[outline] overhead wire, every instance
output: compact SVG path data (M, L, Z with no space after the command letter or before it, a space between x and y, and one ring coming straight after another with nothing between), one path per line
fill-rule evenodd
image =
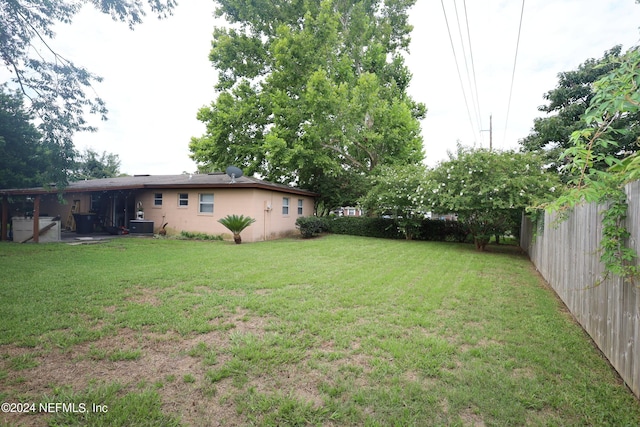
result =
M472 47L468 16L466 5L466 0L463 0L463 4L465 17L466 27L468 39L470 59L471 61L473 80L475 92L475 98L477 106L477 110L479 119L478 124L479 122L480 129L482 129L482 116L480 106L480 101L478 93L478 87L477 83L475 67Z
M474 136L474 140L477 140L476 133L473 121L471 115L465 89L464 88L464 84L461 76L460 69L453 40L446 11L443 0L441 0L441 3L449 38L455 62L457 72L466 108L467 114L471 127Z
M521 33L523 18L525 4L525 0L522 0L522 4L517 38L513 69L507 107L505 123L503 146L506 140L506 133L508 128L508 124L511 102L513 91L513 87L515 78L515 74L519 47Z
M453 1L455 11L458 30L458 34L459 34L464 61L465 68L469 90L471 98L472 107L474 111L476 121L477 129L481 129L479 112L478 109L478 104L476 98L474 94L474 87L471 80L471 74L469 71L469 67L467 57L467 53L465 48L465 44L458 12L457 4L456 0ZM480 134L481 139L483 134ZM468 24L467 27L468 30Z

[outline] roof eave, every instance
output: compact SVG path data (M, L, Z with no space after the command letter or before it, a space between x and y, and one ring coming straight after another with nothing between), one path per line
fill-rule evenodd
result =
M216 184L206 183L198 184L194 183L182 184L146 184L119 186L111 186L107 187L103 186L91 187L74 188L70 186L60 189L55 187L47 188L38 188L16 189L0 190L0 195L7 196L20 196L43 195L62 193L62 194L75 193L105 191L117 191L147 189L181 189L222 188L255 188L313 197L319 197L319 194L307 190L299 189L292 187L281 187L267 184L255 183L222 183Z

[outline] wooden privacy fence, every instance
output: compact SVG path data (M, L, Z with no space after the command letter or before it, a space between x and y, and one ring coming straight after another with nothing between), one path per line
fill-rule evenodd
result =
M527 217L522 222L521 244L538 270L563 301L574 316L594 341L636 396L640 397L640 287L640 283L631 284L616 276L612 275L599 285L594 286L604 273L604 267L600 260L599 246L602 234L601 213L604 207L596 204L585 204L574 209L565 221L554 223L555 214L545 214L543 227L537 229ZM626 226L631 234L628 244L640 254L640 180L627 185L626 190L629 205Z

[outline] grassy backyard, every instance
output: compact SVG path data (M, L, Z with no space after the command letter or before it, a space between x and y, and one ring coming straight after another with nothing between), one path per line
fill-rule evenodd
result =
M512 247L490 247L490 253L477 253L471 245L398 241L341 236L330 236L309 240L294 239L239 245L233 243L127 238L92 245L42 244L0 244L0 402L35 404L26 414L0 413L0 425L96 426L327 425L409 426L438 425L640 425L640 405L537 274L525 256Z

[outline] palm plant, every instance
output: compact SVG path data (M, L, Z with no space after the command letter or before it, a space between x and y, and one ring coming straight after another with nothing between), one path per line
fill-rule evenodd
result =
M243 230L256 221L256 220L250 217L246 217L243 215L237 215L228 215L225 217L218 220L219 222L233 233L234 240L236 244L241 244L241 238L240 234Z

